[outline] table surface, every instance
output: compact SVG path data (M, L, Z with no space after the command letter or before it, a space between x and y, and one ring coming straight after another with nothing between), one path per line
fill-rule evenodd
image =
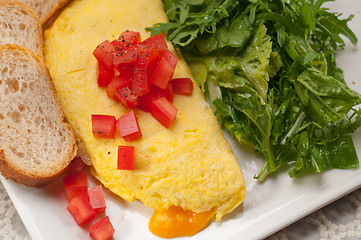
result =
M336 240L340 239L351 240L361 239L361 188L360 188L321 209L298 221L276 233L268 237L267 240L301 240L305 239L309 240L324 239L332 239ZM1 182L0 183L0 240L29 240L31 239L15 208Z

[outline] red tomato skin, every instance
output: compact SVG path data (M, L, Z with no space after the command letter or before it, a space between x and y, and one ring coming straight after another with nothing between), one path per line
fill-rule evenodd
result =
M89 200L93 209L94 209L97 214L102 213L105 211L106 207L106 203L103 190L102 185L99 185L95 187L88 190Z
M89 229L89 233L92 239L95 240L109 240L113 237L115 230L113 226L110 221L108 216L107 216L102 219L99 220L92 225L91 225Z
M116 130L116 120L114 116L106 115L92 115L92 130L94 137L101 138L114 138L114 137Z
M69 201L69 203L67 209L72 215L74 219L78 225L82 225L91 222L97 214L90 204L88 200L82 196L77 196L73 198Z
M112 44L107 40L105 40L105 41L98 45L94 51L93 50L93 54L100 64L102 64L107 67L109 68L113 67L113 60L112 53L114 50L114 48Z
M119 146L118 149L118 156L117 169L120 170L134 170L134 146Z
M126 44L126 45L130 44L131 45L135 45L141 42L141 37L139 32L129 31L131 30L127 30L122 33L121 34L118 39L121 42Z
M150 111L151 115L166 128L169 128L175 119L178 112L177 108L172 105L165 97L161 97L151 102Z
M150 82L148 79L147 72L146 68L142 68L136 67L134 70L132 78L131 85L132 90L137 96L141 96L149 92L150 90Z
M125 88L118 89L116 93L117 95L118 100L125 106L133 109L134 108L138 105L138 98L129 87L123 87Z
M135 67L135 63L133 62L131 63L120 63L116 68L119 74L119 76L123 77L127 79L131 79L133 75L133 72Z
M88 199L88 190L87 175L85 171L81 171L81 172L70 175L64 175L63 178L64 189L69 200L76 196L80 195L85 198Z
M68 175L72 175L85 171L86 165L83 161L81 157L80 156L76 156L70 163L64 173L64 174Z
M168 87L169 83L169 82L172 78L175 68L163 57L162 57L155 67L154 71L152 75L152 83L157 86L163 89L165 89Z
M134 69L132 79L132 89L137 96L141 96L149 92L151 87L151 80L153 73L155 67L157 63L161 58L160 54L156 51L153 49L143 49L141 53L138 58L138 60L134 66Z
M137 139L141 137L142 135L141 130L140 130L136 116L133 110L131 110L118 119L117 122L118 131L123 139L124 138L125 141L132 141Z
M140 45L144 46L151 49L152 48L156 50L156 51L160 53L163 51L168 49L168 47L167 45L164 37L163 34L159 34L150 37L141 42Z
M131 80L130 79L119 75L119 76L114 77L110 83L108 85L106 91L107 96L115 100L119 101L119 100L117 96L117 91L120 89L130 85L131 84Z
M178 62L178 58L172 53L168 50L166 50L162 52L161 56L165 58L171 65L174 69L175 68Z
M124 63L129 63L136 62L138 58L139 53L138 52L139 50L137 46L128 46L130 47L125 47L121 49L117 47L116 46L115 50L112 55L113 57L113 64L116 68L119 64Z
M170 84L166 89L162 89L152 84L150 92L138 98L138 108L146 112L149 112L150 110L150 106L152 101L157 99L163 96L167 98L169 100L167 101L173 102L173 95Z
M170 85L172 86L172 92L175 94L191 96L193 92L193 83L191 79L189 78L175 78L170 81Z
M113 78L115 74L114 69L113 67L108 67L106 66L102 63L98 63L98 80L97 82L99 87L106 87L110 82Z

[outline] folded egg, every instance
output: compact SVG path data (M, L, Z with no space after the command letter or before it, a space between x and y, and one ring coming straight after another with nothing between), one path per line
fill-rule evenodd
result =
M179 207L185 211L200 213L212 211L218 220L241 204L245 196L245 184L241 170L231 149L224 137L220 127L213 113L196 84L191 96L174 95L173 105L179 110L176 119L168 129L161 125L150 113L135 109L142 137L136 140L127 142L117 134L114 139L94 138L92 131L91 114L113 115L118 118L130 110L126 107L108 97L104 88L99 88L97 84L97 62L92 53L98 44L106 40L113 40L127 29L141 33L142 40L151 35L144 29L158 22L166 22L167 18L161 0L76 0L67 6L58 17L50 28L45 31L45 58L68 121L83 144L92 164L92 174L106 187L127 201L140 200L144 205L157 210ZM117 150L119 145L134 145L135 163L134 170L117 170ZM184 60L180 58L174 74L175 78L193 77ZM168 43L170 50L175 54L173 47Z

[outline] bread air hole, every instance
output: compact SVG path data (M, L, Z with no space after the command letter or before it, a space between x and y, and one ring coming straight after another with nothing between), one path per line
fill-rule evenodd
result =
M23 31L25 30L26 26L24 23L20 23L19 25L19 29Z
M25 156L26 155L22 152L17 151L17 149L11 146L10 145L10 150L16 155L20 158L24 158Z
M14 91L15 92L17 92L19 89L19 84L17 80L18 79L13 78L11 79L9 79L8 84L8 88Z
M3 76L7 74L8 70L8 67L4 67L1 71L1 75Z
M19 111L15 110L11 113L11 114L10 116L12 121L15 123L19 123L21 120L21 115Z
M21 112L23 112L25 110L25 106L23 104L19 104L18 106L18 110Z

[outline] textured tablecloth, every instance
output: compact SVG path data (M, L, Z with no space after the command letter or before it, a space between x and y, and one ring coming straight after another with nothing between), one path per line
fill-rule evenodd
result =
M336 240L340 239L349 240L354 240L361 239L361 188L351 193L306 217L267 238L267 240L306 240L331 239ZM6 191L0 181L0 240L29 240L31 239L19 216Z

